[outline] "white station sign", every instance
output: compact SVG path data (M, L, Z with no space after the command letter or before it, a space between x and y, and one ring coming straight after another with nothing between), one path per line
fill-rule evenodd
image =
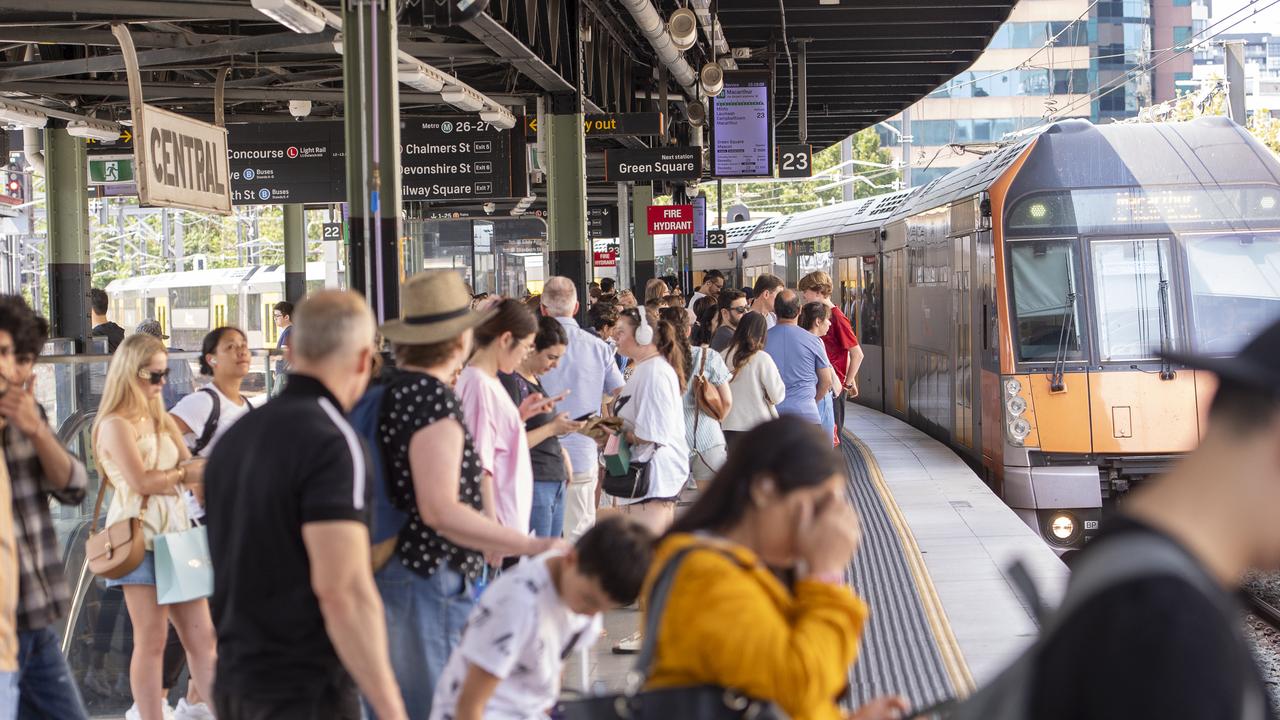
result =
M140 203L145 206L162 206L231 215L232 209L230 189L227 132L224 128L141 103L141 113L134 112L135 174L138 182Z

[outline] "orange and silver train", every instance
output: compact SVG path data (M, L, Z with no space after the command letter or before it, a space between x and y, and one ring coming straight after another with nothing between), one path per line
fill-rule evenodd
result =
M1229 119L1207 118L1186 123L1093 125L1076 119L1049 125L919 189L736 226L739 245L696 256L699 271L719 267L748 282L761 272L773 272L792 285L809 270L826 269L836 281L836 300L851 318L867 355L859 376L860 402L900 418L944 441L971 464L1016 513L1061 554L1078 548L1097 532L1112 501L1198 444L1216 382L1212 376L1160 360L1161 349L1231 355L1280 315L1280 164L1275 155Z

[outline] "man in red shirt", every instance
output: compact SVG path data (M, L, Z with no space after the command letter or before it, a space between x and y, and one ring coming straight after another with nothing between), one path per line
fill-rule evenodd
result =
M802 278L797 286L806 302L822 302L830 308L832 313L830 328L822 339L829 360L838 378L839 388L834 406L836 429L843 429L845 413L845 399L858 396L857 377L864 355L849 320L839 308L831 302L833 286L831 277L824 271L814 271Z

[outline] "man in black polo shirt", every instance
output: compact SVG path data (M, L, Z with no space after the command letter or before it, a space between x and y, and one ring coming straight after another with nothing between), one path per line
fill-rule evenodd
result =
M381 720L403 720L406 712L390 666L382 605L372 578L367 520L372 478L364 445L343 416L367 387L374 350L374 318L362 298L350 292L328 291L313 294L295 309L292 341L292 374L281 396L238 421L220 441L205 472L209 544L216 576L211 608L218 635L219 653L214 701L220 720L359 720L359 693L363 693Z
M1036 662L1028 716L1044 720L1131 720L1181 718L1234 720L1272 718L1264 684L1241 633L1234 595L1248 569L1277 570L1280 562L1280 394L1280 323L1275 323L1234 358L1170 357L1178 363L1214 372L1220 380L1201 445L1164 476L1132 494L1108 529L1079 556L1074 580L1085 577L1090 557L1141 557L1154 563L1152 548L1185 555L1198 570L1184 576L1151 570L1106 587L1082 601L1054 632Z

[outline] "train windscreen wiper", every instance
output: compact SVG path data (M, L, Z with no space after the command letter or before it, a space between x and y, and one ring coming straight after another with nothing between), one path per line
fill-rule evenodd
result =
M1160 374L1161 380L1173 380L1176 375L1167 356L1173 350L1170 312L1169 284L1164 263L1162 248L1162 244L1158 239L1156 243L1159 279L1158 284L1160 340L1161 369Z
M1074 325L1074 319L1076 308L1076 294L1071 269L1071 263L1068 255L1066 262L1066 277L1068 286L1065 304L1065 313L1060 329L1060 334L1052 372L1050 380L1050 392L1061 392L1065 390L1064 377L1068 345Z

